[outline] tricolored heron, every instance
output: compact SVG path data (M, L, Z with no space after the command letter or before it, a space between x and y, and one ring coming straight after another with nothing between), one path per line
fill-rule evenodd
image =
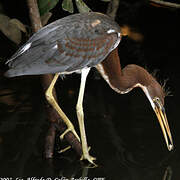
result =
M83 103L83 99L86 79L91 67L95 67L112 89L118 93L123 94L127 93L136 87L140 87L147 97L158 118L167 146L169 151L173 149L173 142L165 111L163 106L164 104L165 93L159 83L143 68L137 65L132 64L127 66L121 70L120 60L118 55L118 51L117 47L121 39L121 30L118 24L109 17L103 14L94 12L71 15L56 21L42 28L29 39L7 62L10 68L5 74L8 77L12 77L24 75L38 75L51 73L55 75L49 87L46 92L46 97L48 101L56 110L67 126L67 130L59 137L63 138L68 131L72 131L76 137L80 140L71 122L60 108L52 95L52 91L59 75L75 73L81 73L81 80L78 100L76 106L77 116L79 124L83 152L82 159L87 159L91 164L96 159L89 155L84 124Z

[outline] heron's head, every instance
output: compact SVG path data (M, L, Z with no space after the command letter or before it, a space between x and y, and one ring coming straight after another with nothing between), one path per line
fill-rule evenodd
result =
M173 148L173 142L170 130L167 119L165 111L164 104L165 93L161 85L153 78L152 77L150 85L149 83L146 85L139 85L139 87L141 87L146 95L157 117L159 122L165 139L167 146L167 147L170 152Z

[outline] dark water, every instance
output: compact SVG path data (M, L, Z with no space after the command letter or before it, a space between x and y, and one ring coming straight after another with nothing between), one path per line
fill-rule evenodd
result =
M166 103L166 109L174 140L175 148L174 152L168 152L159 125L147 99L139 88L126 95L119 95L115 93L108 87L104 81L90 78L87 84L84 102L85 122L87 130L88 141L91 148L90 154L97 157L98 168L92 169L88 169L79 161L74 152L70 150L60 155L56 155L54 159L48 160L43 158L44 137L47 131L48 125L45 113L39 100L39 91L35 89L40 87L34 83L36 78L17 79L16 82L21 80L21 85L17 88L27 97L17 97L18 101L24 99L17 103L16 107L8 107L1 112L0 136L1 140L0 147L0 156L1 164L0 173L2 177L31 177L35 176L50 177L87 177L92 178L96 177L110 179L167 179L171 177L175 180L179 175L178 128L178 100L174 97L168 97ZM79 76L75 75L63 81L59 80L57 84L62 106L64 110L71 119L73 123L77 125L75 106L78 93L78 84ZM59 150L60 146L58 145L55 150ZM12 86L15 85L12 79Z
M121 95L117 94L111 90L104 80L100 79L96 72L92 71L88 77L84 101L85 123L88 143L91 147L90 154L97 158L98 167L93 169L86 166L80 162L74 151L70 150L62 154L56 153L54 159L45 159L43 155L44 151L44 141L49 125L43 107L43 96L40 90L39 77L27 77L8 79L1 77L0 81L1 87L0 104L0 179L3 177L58 177L62 179L79 178L118 180L174 180L180 178L180 152L179 148L180 144L180 125L179 121L180 101L179 91L180 93L179 50L179 12L171 10L163 10L160 15L149 13L146 19L140 22L144 36L144 42L137 44L131 40L124 38L119 48L122 65L133 63L141 65L147 65L150 70L159 69L158 77L162 81L168 77L167 87L174 94L165 98L165 107L175 146L175 148L172 152L168 152L161 130L155 115L149 103L141 89L136 89L125 95ZM80 75L66 76L65 80L59 80L56 85L59 99L59 103L66 114L72 121L78 132L78 127L75 109L77 99L80 80ZM56 152L60 149L62 144L57 140L55 151Z
M38 85L31 88L31 83L35 82L35 78L15 80L21 82L21 86L17 88L23 93L26 98L22 97L23 101L17 103L16 112L13 107L9 107L8 111L1 112L1 119L0 130L1 134L0 155L1 162L0 174L4 177L30 177L34 176L51 177L87 177L92 178L96 177L110 179L163 179L167 174L167 178L172 176L172 180L178 177L179 158L178 147L178 128L173 127L178 123L178 116L173 116L175 111L178 115L178 99L175 104L170 96L166 99L171 99L168 106L168 100L166 104L167 113L176 147L173 152L168 152L158 123L154 114L146 98L139 88L126 95L119 95L115 93L108 87L104 81L100 80L94 80L90 78L87 84L84 102L85 122L87 130L87 135L89 144L92 148L90 153L97 157L98 168L92 169L88 169L81 164L73 151L69 150L63 154L54 156L54 159L48 160L43 158L44 137L46 134L48 125L45 114L39 101L39 90L34 89L39 87ZM73 123L77 125L75 106L78 93L78 83L79 77L76 75L63 80L59 80L57 84L62 106L64 110L71 119ZM56 146L56 151L61 147Z

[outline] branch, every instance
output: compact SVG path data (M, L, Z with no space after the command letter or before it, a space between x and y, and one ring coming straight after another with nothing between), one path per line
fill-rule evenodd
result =
M46 158L52 158L53 154L55 138L55 133L56 129L62 133L65 131L66 127L66 126L55 110L46 102L46 109L49 121L51 122L51 126L48 132L48 134L46 138L45 150L45 154ZM29 13L33 31L34 33L38 31L42 26L39 12L37 2L37 0L27 0L27 2L29 9ZM82 154L82 150L81 145L77 138L76 138L72 132L68 132L64 137L67 142L68 140L68 142L77 153L80 157ZM41 82L43 89L44 94L45 92L49 86L53 78L54 77L50 74L46 75L43 75L41 79ZM53 95L56 100L57 100L55 89L53 91Z
M113 18L114 20L116 16L116 15L119 5L119 0L111 0L109 3L106 14Z
M172 8L180 8L180 4L168 2L159 0L149 0L150 2L150 4L154 5L153 4L161 6L164 6Z

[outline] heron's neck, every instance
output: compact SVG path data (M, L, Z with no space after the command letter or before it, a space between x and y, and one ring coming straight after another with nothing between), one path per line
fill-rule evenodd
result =
M134 64L128 65L122 70L121 71L121 66L119 57L118 53L118 49L116 48L117 49L113 50L105 60L96 66L96 67L102 76L110 86L112 89L119 93L123 94L127 93L133 89L135 87L139 86L139 85L143 86L147 86L149 82L150 78L149 77L150 74L143 68Z

